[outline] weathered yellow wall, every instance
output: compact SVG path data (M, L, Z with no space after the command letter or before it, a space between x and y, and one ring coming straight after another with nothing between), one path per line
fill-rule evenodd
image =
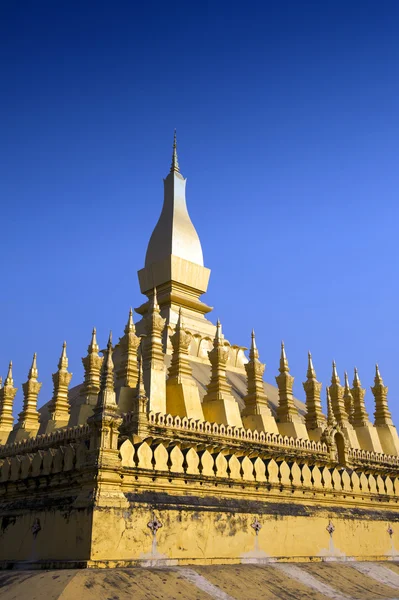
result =
M31 510L17 511L0 519L0 562L26 561L30 562L41 561L84 561L88 559L90 553L91 531L91 509L69 510L67 506L60 509ZM37 518L40 522L40 530L35 536L32 529ZM27 500L26 506L30 505Z
M260 562L271 559L298 560L359 559L366 560L391 558L397 555L387 528L391 525L395 531L399 526L399 515L396 511L397 499L374 500L334 499L333 494L313 494L287 490L279 491L221 484L216 487L208 484L186 483L177 479L170 481L158 478L151 484L149 478L138 478L143 480L137 485L132 480L132 487L125 481L119 507L110 507L111 502L107 501L107 492L103 490L101 502L105 505L96 507L93 514L92 565L114 566L118 564L134 564L142 561L154 564L171 561L175 563ZM154 537L147 525L155 516L163 524ZM257 537L252 525L257 519L262 527ZM326 528L331 521L335 529L331 537Z
M222 562L261 562L272 557L287 560L308 560L333 558L355 558L365 560L392 558L392 544L387 530L390 523L388 519L375 521L331 517L335 530L331 539L326 529L331 513L328 509L320 513L307 516L280 516L267 514L229 513L220 511L166 510L155 509L155 513L163 525L156 535L156 546L153 548L153 536L147 525L154 514L150 506L136 506L131 512L114 509L97 510L94 515L93 541L91 557L92 561L130 562L172 559L182 563L198 562L202 564ZM257 539L252 524L256 516L262 526Z

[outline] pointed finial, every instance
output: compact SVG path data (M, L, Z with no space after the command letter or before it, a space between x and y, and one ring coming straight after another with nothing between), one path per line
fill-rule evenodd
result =
M130 306L128 321L125 328L124 332L127 334L135 331L135 328L133 318L133 312L131 307Z
M177 145L176 132L176 128L174 131L173 151L172 156L172 160L170 172L175 172L179 173L179 167L177 153Z
M359 387L360 389L361 385L360 379L359 377L357 368L355 366L354 370L354 374L353 387Z
M340 380L337 371L335 360L333 360L332 367L332 378L331 380L332 384L340 384Z
M281 348L280 365L279 369L280 373L287 372L289 372L289 368L288 361L286 355L284 341L282 341L281 344Z
M146 393L144 385L143 367L143 363L142 354L140 351L138 358L138 375L136 391L136 395L140 400L140 398L144 398L146 397Z
M183 328L182 315L182 311L181 306L179 309L178 318L176 326L176 330L179 331Z
M61 356L58 364L58 368L61 369L67 369L68 365L68 360L66 352L66 341L64 341L63 344Z
M215 339L217 340L221 340L222 338L222 328L220 320L218 318L216 326L216 332Z
M88 347L88 352L91 353L96 353L99 351L99 347L97 342L96 333L96 327L94 327L92 331L92 334L91 341Z
M254 328L251 333L251 348L252 350L256 350L257 348L255 336L255 333Z
M153 311L157 311L159 310L159 306L157 298L157 290L155 286L153 290L153 295L150 302L150 309Z
M8 372L7 376L5 380L5 385L9 385L13 386L13 381L12 366L13 364L11 360L9 364Z
M107 390L114 391L114 366L112 358L112 330L110 332L107 344L107 348L102 366L101 379L101 390Z
M376 385L380 384L383 385L383 380L380 373L378 364L376 364L375 372L375 376L374 381Z
M37 362L37 353L34 353L31 367L28 374L28 379L37 379L38 375Z
M316 379L316 374L313 363L312 358L311 352L309 350L308 352L308 361L307 378L310 379Z
M346 371L344 373L345 384L344 382L345 390L348 391L350 389L348 377L348 375Z
M107 344L107 348L108 352L110 349L112 352L112 331L110 331L108 340Z
M334 413L332 407L330 392L328 387L326 387L327 410L327 425L330 427L335 427L336 425L336 421Z

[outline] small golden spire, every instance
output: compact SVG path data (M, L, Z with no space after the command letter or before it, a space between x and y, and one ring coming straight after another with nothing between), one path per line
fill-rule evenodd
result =
M110 331L107 347L106 354L102 365L101 376L101 382L100 391L104 391L106 390L114 392L114 366L112 358L112 331Z
M309 350L308 355L308 361L307 378L310 379L316 379L316 374L313 363L312 358L311 352Z
M220 342L222 339L222 328L220 320L218 318L216 326L215 342Z
M142 354L140 351L140 354L138 358L138 375L136 391L136 398L139 399L145 399L146 397L146 393L144 385L143 369L143 365Z
M327 425L330 427L335 427L337 423L336 422L335 416L332 407L330 392L328 387L326 387L327 410Z
M133 318L133 314L132 309L130 306L128 321L124 330L125 333L128 334L131 332L135 332L135 328Z
M64 341L63 344L61 356L58 364L58 368L61 370L66 370L68 367L68 360L66 352L66 341Z
M14 421L12 412L13 410L13 403L17 390L13 385L12 368L12 362L10 362L7 376L4 382L4 386L0 386L0 445L4 444L8 441L9 434L12 430Z
M68 360L66 352L66 342L64 341L62 348L62 352L58 364L58 371L52 375L54 389L53 390L53 396L48 408L50 417L49 426L52 430L55 428L62 427L68 424L70 407L68 397L68 388L72 378L72 373L68 373Z
M176 132L176 128L174 131L173 151L172 156L172 160L170 172L174 172L179 173L179 168L177 152L177 145Z
M391 414L388 405L388 401L387 397L388 391L388 387L384 385L384 383L379 370L378 364L376 364L375 372L374 385L371 389L374 396L375 402L375 420L374 424L378 426L381 425L393 425Z
M13 364L11 360L9 364L8 372L7 376L5 380L5 385L8 385L13 386L14 382L13 379L12 368Z
M335 360L333 360L332 367L333 368L332 372L332 376L331 383L334 384L340 384L340 380L337 371L336 364Z
M91 341L88 347L88 353L90 354L94 353L98 353L99 349L96 336L96 327L94 327L92 331L92 334Z
M346 371L344 373L344 378L345 382L344 384L345 390L350 390L349 380L348 379L348 375Z
M354 415L354 399L350 388L348 376L347 372L345 370L344 376L345 380L343 397L345 408L349 422L352 423Z
M375 369L375 376L374 381L376 385L380 385L379 384L383 385L383 380L380 373L378 364L376 364Z
M357 368L355 366L354 370L354 374L353 387L355 387L360 388L361 386L360 378L359 377Z
M281 348L280 365L279 369L280 373L289 373L289 368L288 361L286 355L284 342L282 340L281 344Z
M322 411L321 400L320 395L322 387L322 383L318 382L312 359L310 350L308 353L308 359L307 380L302 384L306 395L306 406L305 423L308 429L311 430L319 428L324 428L326 423L326 418Z
M38 375L37 362L37 353L34 353L31 367L28 374L28 380L32 379L33 380L37 379Z
M256 343L255 332L256 331L252 330L251 337L251 345L249 353L250 360L254 360L259 359L259 352Z
M150 302L150 312L159 311L159 306L157 298L157 290L155 286L153 290L153 295Z

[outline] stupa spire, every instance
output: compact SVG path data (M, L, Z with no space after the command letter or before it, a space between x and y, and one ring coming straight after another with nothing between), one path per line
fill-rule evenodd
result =
M119 389L121 387L136 388L138 373L137 362L137 351L140 343L140 339L136 334L135 325L134 325L132 309L130 308L128 320L124 330L124 336L119 340L120 354L120 360L118 368L116 372L116 385Z
M184 416L195 419L204 419L198 388L193 379L191 365L189 359L189 349L192 339L191 333L184 330L182 314L182 310L180 307L177 323L173 334L170 339L173 350L172 355L168 378L166 384L166 402L167 412L174 415Z
M312 430L320 428L321 430L326 424L326 418L322 411L320 394L321 392L322 384L317 381L316 374L313 363L311 353L308 351L308 357L307 380L303 382L303 386L306 396L306 407L307 409L305 417L305 422L308 429Z
M192 370L188 358L188 351L190 343L192 339L191 335L184 332L182 320L182 311L180 307L178 319L174 333L170 339L173 349L171 364L169 370L169 376L168 381L170 385L175 378L180 384L183 378L192 378ZM170 412L169 407L166 411Z
M311 352L309 350L308 352L308 359L307 378L310 379L316 379L316 374L313 363L312 358Z
M13 426L13 421L14 421L12 412L13 408L13 403L17 390L14 386L12 371L12 361L10 361L7 376L4 381L4 385L0 390L0 444L4 444L7 443L8 438Z
M263 375L265 370L265 364L261 363L259 359L259 352L257 348L254 329L252 330L251 339L251 345L249 353L249 361L245 364L245 368L247 375L247 394L244 398L245 407L242 413L244 427L261 431L267 431L273 433L278 433L278 429L274 417L273 417L268 403L268 399L264 389Z
M340 383L340 379L337 370L335 361L333 361L332 366L332 373L331 384L329 388L330 398L331 396L331 403L335 418L337 422L340 426L348 424L349 426L348 416L345 409L344 394L344 387Z
M53 383L54 386L53 397L49 405L50 421L53 421L47 429L49 433L49 427L52 429L65 426L68 424L69 418L69 412L68 389L73 374L68 372L68 360L66 350L66 342L64 341L60 358L58 364L58 371L52 375Z
M352 393L350 388L348 376L347 372L345 370L344 376L345 380L344 385L344 396L343 394L345 409L350 423L353 423L354 409L354 401Z
M101 366L100 383L100 389L94 414L98 414L108 410L115 411L117 410L114 380L114 365L112 357L113 350L112 341L112 331L111 331L108 338L107 347L104 353L104 359Z
M36 435L39 428L39 413L37 409L38 395L43 383L38 382L37 355L38 354L34 353L32 363L28 375L28 380L22 385L24 395L23 406L22 410L19 414L19 418L16 427L18 431L15 441L18 441L24 437L27 437Z
M95 404L97 400L97 396L100 389L100 373L103 357L99 356L99 346L97 342L96 331L95 326L93 329L90 343L88 347L88 353L86 357L82 358L82 361L85 373L84 379L84 383L80 392L82 396L86 397L87 404Z
M149 402L149 409L155 412L166 412L166 385L163 343L162 337L165 325L165 319L161 316L157 296L157 290L154 286L148 307L147 314L144 320L144 328L145 336L143 346L143 366L145 386Z
M281 344L281 348L279 370L280 374L275 378L277 383L279 394L279 404L277 410L277 418L281 423L288 422L299 419L298 411L294 403L292 388L293 388L294 377L290 375L288 362L286 354L284 342L282 340Z
M216 422L239 427L242 427L242 421L238 405L232 393L231 386L228 382L226 372L226 368L229 355L229 350L224 344L224 339L222 334L220 321L218 319L214 341L213 349L207 352L211 365L211 378L207 387L207 391L204 397L202 406L205 419L211 422Z
M353 398L353 404L354 410L353 419L353 423L355 427L360 427L369 425L370 423L364 400L365 396L366 390L362 388L357 368L355 366L354 373L353 386L351 390Z
M289 373L290 369L289 368L288 361L286 355L284 341L282 341L281 344L280 364L279 369L280 373Z
M388 405L387 395L388 393L388 387L385 386L379 370L378 364L376 364L375 372L374 385L371 389L374 396L375 402L375 425L393 425L391 414Z
M179 166L177 152L177 147L176 128L174 131L173 149L172 154L172 160L170 172L174 172L179 173Z
M330 391L328 387L326 387L327 412L327 425L332 428L336 427L337 423L336 420L332 406L331 396L330 395Z

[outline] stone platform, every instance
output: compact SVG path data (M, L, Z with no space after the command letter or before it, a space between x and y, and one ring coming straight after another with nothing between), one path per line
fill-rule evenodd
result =
M300 599L323 600L377 600L399 598L399 563L355 562L317 563L272 563L264 566L246 565L220 565L197 567L179 567L160 569L133 568L129 569L107 569L40 571L16 571L0 572L0 596L1 600L91 600L211 600L295 600Z

